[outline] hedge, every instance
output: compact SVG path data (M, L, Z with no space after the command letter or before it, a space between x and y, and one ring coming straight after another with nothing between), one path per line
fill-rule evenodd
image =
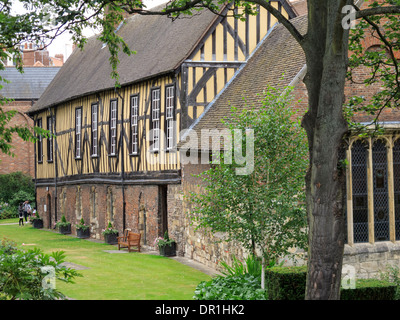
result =
M307 271L306 266L302 266L300 267L275 267L271 268L266 271L266 280L268 295L269 300L304 300L305 296L306 279ZM371 279L358 279L356 282L356 289L341 289L341 300L395 300L395 296L397 288L395 284L383 280Z

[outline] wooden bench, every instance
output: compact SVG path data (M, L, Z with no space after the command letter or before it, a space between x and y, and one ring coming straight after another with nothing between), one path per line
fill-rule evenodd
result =
M140 252L140 242L141 234L131 232L128 228L126 231L125 229L123 236L119 237L118 238L118 250L120 250L120 248L128 248L128 252L135 251ZM135 249L130 249L133 247Z

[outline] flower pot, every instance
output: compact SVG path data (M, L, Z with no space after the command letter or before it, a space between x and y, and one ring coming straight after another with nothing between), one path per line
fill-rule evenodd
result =
M64 234L70 234L71 232L71 225L67 225L69 226L59 226L59 233Z
M90 236L90 229L88 228L86 229L77 229L76 231L78 239L79 238L89 238Z
M160 255L165 256L176 256L176 243L174 242L169 245L165 245L160 247L159 248Z
M105 243L110 244L117 244L118 242L118 238L117 240L118 234L110 233L112 234L106 234L104 235Z
M37 229L43 228L43 220L41 219L36 219L32 221L32 226L35 228L39 228Z

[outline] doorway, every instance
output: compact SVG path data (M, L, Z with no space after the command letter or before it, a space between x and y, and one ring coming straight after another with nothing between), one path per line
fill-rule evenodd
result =
M159 188L159 202L158 206L159 218L159 236L163 237L165 233L168 229L168 219L167 198L167 185L160 185Z
M47 201L46 206L47 204L48 220L48 229L51 229L52 223L51 206L51 196L49 193L47 196Z

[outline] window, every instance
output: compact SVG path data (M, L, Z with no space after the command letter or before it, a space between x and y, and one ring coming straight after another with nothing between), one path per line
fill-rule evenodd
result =
M37 161L40 163L42 163L43 159L43 144L42 135L39 135L37 143ZM42 128L42 119L40 118L38 119L37 120L37 127Z
M92 143L91 153L93 157L98 156L98 105L99 104L95 103L91 105L91 123Z
M47 139L47 160L48 162L52 162L53 160L53 139L52 135L50 135ZM47 129L50 133L51 134L53 134L53 118L50 116L48 116L47 119Z
M166 117L165 115L166 123L166 148L167 150L171 150L174 146L174 125L175 93L175 87L173 86L169 86L167 87L166 88Z
M82 153L81 147L82 143L81 135L82 137L82 108L80 107L75 109L75 158L80 160Z
M351 197L351 205L347 207L348 221L351 233L348 234L348 242L353 243L388 241L400 240L400 141L396 140L398 133L392 135L388 134L381 138L377 138L357 139L351 143L351 165L347 169L351 171L347 174L347 183L351 188L352 192ZM394 216L394 220L389 218Z
M358 140L352 144L352 179L353 201L353 224L354 242L368 242L369 239L368 234L368 204L367 181L367 161L368 157L367 150L367 146L360 140Z
M109 155L114 156L116 155L117 137L117 100L111 100L110 105L110 119L109 123L110 131L110 148Z
M133 95L135 96L131 96L131 117L130 121L131 129L131 154L133 155L137 155L138 153L138 95Z
M153 144L152 147L152 151L158 151L160 146L159 144L160 132L160 89L154 89L152 90L151 111L151 118L152 140Z

